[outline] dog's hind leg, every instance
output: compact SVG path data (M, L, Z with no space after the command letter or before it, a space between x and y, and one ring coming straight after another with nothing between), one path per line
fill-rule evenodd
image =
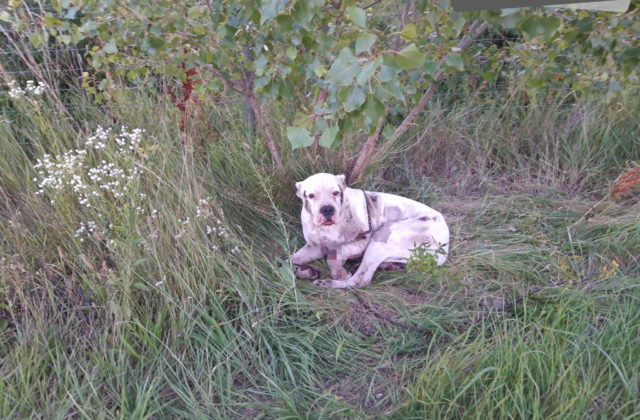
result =
M446 247L449 239L448 230L440 232L440 226L434 226L433 220L423 217L417 217L394 222L385 223L375 232L366 250L361 264L357 271L348 279L344 281L328 280L316 280L313 285L332 288L358 287L369 284L377 268L383 263L404 263L411 254L413 249L424 243L428 243L434 251L442 245Z

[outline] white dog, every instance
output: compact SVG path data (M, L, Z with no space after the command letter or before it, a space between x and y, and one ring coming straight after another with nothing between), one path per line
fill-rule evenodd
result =
M405 261L411 254L411 250L425 243L441 265L446 261L449 241L449 230L442 214L421 203L400 196L349 188L345 184L345 176L318 173L296 184L297 194L303 201L301 216L302 226L306 244L292 256L291 260L295 267L297 277L315 279L320 275L317 269L306 265L313 260L327 256L332 279L314 281L313 285L334 288L356 287L369 284L377 268L393 267ZM362 263L352 276L343 266L346 260L362 257Z

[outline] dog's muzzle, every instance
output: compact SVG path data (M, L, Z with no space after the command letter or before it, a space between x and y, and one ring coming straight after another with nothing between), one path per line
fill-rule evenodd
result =
M335 214L335 209L332 205L326 205L321 207L319 211L320 213L320 224L327 226L332 225L336 222L333 221L333 217Z

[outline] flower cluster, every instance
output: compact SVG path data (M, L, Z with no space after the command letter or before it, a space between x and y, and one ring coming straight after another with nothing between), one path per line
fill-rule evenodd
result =
M219 237L227 239L230 237L219 219L216 219L216 226L210 227L212 226L207 225L206 228L206 233L209 235L216 235Z
M7 83L7 86L9 89L8 93L10 97L15 99L22 98L28 95L32 95L39 96L43 93L46 87L45 83L39 82L37 84L32 80L28 80L24 89L22 87L18 86L16 81L12 80Z
M89 136L85 144L85 149L74 149L53 157L47 153L33 166L39 176L34 179L38 186L36 194L41 195L46 193L53 197L57 194L64 192L70 192L83 207L90 208L92 198L111 198L118 199L124 197L131 189L132 184L140 178L141 171L137 163L136 151L141 143L144 130L136 129L130 132L124 127L114 141L110 143L111 129L105 129L99 126L93 135ZM108 157L104 156L100 159L101 150L108 148L116 149L117 162L107 161ZM93 165L89 164L90 154L92 158ZM56 202L51 198L51 204Z
M39 175L43 177L40 181L39 185L40 189L36 194L44 194L44 188L48 188L56 190L60 190L64 188L65 183L74 186L74 190L78 189L82 189L82 181L77 174L79 168L83 167L83 161L87 151L75 149L77 150L68 151L61 155L57 155L52 159L51 155L45 154L41 159L37 159L37 163L34 167ZM39 180L34 177L34 181Z
M90 181L99 188L112 194L116 198L123 197L125 193L129 191L129 184L139 178L140 170L135 166L131 169L124 169L111 162L107 164L106 160L102 160L100 165L89 169L87 174Z
M108 140L111 132L111 128L104 129L102 126L98 125L94 134L88 137L86 142L86 146L89 146L97 150L106 148L106 143Z
M119 147L118 153L125 153L128 151L135 151L138 147L142 140L142 135L147 131L139 128L134 129L130 132L127 131L126 127L123 127L118 135L115 140L116 143Z
M74 235L75 238L79 238L82 243L85 239L81 237L86 233L88 234L92 234L96 231L97 225L95 221L89 221L85 223L83 222L80 223L80 228L76 230L76 232Z
M129 132L127 127L122 127L120 132L115 136L114 143L118 148L116 154L124 154L136 151L141 143L146 130L137 128L130 131ZM104 149L107 147L107 143L112 135L112 128L106 128L106 129L99 125L93 135L87 138L86 145L96 150Z
M229 240L230 236L222 223L220 219L215 218L215 225L213 226L206 225L206 234L209 235L212 241L211 249L214 251L218 251L219 247L215 244L220 244L221 240ZM234 253L238 251L237 246L230 252ZM222 213L220 210L221 216L222 218Z
M211 197L207 197L207 199L200 199L196 207L196 218L205 218L211 215L211 207L208 201L212 198Z

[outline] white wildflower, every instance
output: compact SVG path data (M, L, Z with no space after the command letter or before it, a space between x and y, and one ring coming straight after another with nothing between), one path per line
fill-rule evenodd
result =
M47 86L43 83L38 81L37 85L33 80L28 80L24 89L18 85L15 80L12 80L7 83L7 87L9 88L8 93L11 98L16 99L23 98L29 96L41 96Z
M90 197L100 198L107 194L116 199L124 197L130 190L131 184L138 180L142 172L136 164L136 157L131 154L124 156L117 162L110 162L103 158L96 165L87 165L87 153L91 148L97 153L109 146L111 135L111 128L105 128L98 126L93 134L88 137L85 143L85 149L76 149L54 156L47 154L38 159L34 167L38 175L34 180L37 184L37 195L54 194L62 190L72 192L79 204L87 208L91 208ZM118 137L137 148L142 140L144 130L135 129L131 132L124 127ZM29 87L30 91L36 91L36 85L32 83ZM145 212L138 204L136 211L140 213ZM147 195L140 194L141 199Z

